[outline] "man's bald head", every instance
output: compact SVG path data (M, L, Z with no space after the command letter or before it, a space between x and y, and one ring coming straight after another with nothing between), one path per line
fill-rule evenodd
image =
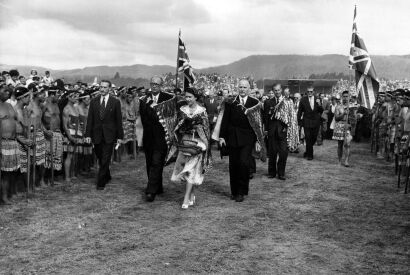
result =
M248 80L247 79L243 79L239 81L239 95L242 97L244 97L248 95L250 91L250 84Z
M163 83L163 81L161 77L157 76L153 76L151 79L150 84L152 93L156 95L157 94L161 91L161 87Z
M157 76L153 76L151 79L150 83L152 83L150 84L154 83L158 85L162 85L162 81L163 82L161 77Z

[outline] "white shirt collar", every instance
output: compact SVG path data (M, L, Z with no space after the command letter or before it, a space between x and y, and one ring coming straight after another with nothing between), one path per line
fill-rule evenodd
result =
M109 94L108 94L104 96L101 96L100 104L102 104L103 98L105 100L105 104L106 106L109 98Z
M246 104L248 97L248 96L243 97L243 99L241 96L237 96L239 97L239 102L240 104L243 100L244 104Z

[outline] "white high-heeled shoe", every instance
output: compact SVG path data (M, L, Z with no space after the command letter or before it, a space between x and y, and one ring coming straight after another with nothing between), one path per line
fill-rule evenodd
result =
M188 208L190 204L189 203L187 204L182 204L181 208L184 209L188 209Z
M192 200L189 200L188 204L190 205L188 206L193 206L195 203L195 197L194 195Z

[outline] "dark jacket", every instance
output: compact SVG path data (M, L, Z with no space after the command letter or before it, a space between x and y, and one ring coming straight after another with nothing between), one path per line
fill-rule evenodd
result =
M211 104L211 100L210 98L206 98L204 102L204 106L206 109L208 115L208 119L210 124L214 124L214 117L215 119L218 115L218 107L220 104L220 102L215 98L213 98L213 102Z
M124 134L122 125L122 121L121 106L119 100L118 100L110 95L106 104L103 120L100 117L101 97L94 98L90 103L85 136L87 137L91 137L93 144L99 144L103 141L106 143L114 143L118 139L123 139Z
M297 115L299 126L303 126L305 128L315 128L320 126L321 122L321 115L323 111L323 107L316 102L317 97L314 97L314 107L312 111L312 109L309 102L308 96L306 96L301 99L299 106L298 114Z
M225 107L224 114L222 120L220 133L220 137L225 139L228 147L241 147L247 145L253 145L256 141L256 136L250 124L246 115L245 115L243 106L239 105L239 100L237 96L233 101L227 102L225 103ZM245 104L245 108L249 108L253 107L258 104L260 104L258 100L248 96L248 98Z
M277 134L282 137L283 135L286 139L287 131L287 125L281 121L276 119L275 118L275 114L274 107L277 105L278 101L276 97L266 100L264 103L263 119L264 125L264 130L268 132L268 136L273 136Z
M143 135L143 147L147 149L167 150L167 146L165 138L165 132L163 127L159 120L158 116L154 110L151 106L152 102L152 96L148 94L145 98L140 101L140 114L144 132ZM164 92L160 92L157 104L172 99L173 95Z

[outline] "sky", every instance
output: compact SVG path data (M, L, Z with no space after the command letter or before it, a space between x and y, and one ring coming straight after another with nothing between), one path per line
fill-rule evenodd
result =
M116 66L137 64L158 65L176 65L178 32L180 28L193 67L202 68L227 64L251 55L264 54L311 54L315 55L330 54L349 54L354 5L357 4L357 26L370 54L385 55L395 55L410 54L410 37L409 33L410 21L410 1L404 0L383 1L379 0L314 0L310 1L296 0L121 0L114 1L97 0L0 0L0 64L41 66L54 69L68 69L102 65Z

